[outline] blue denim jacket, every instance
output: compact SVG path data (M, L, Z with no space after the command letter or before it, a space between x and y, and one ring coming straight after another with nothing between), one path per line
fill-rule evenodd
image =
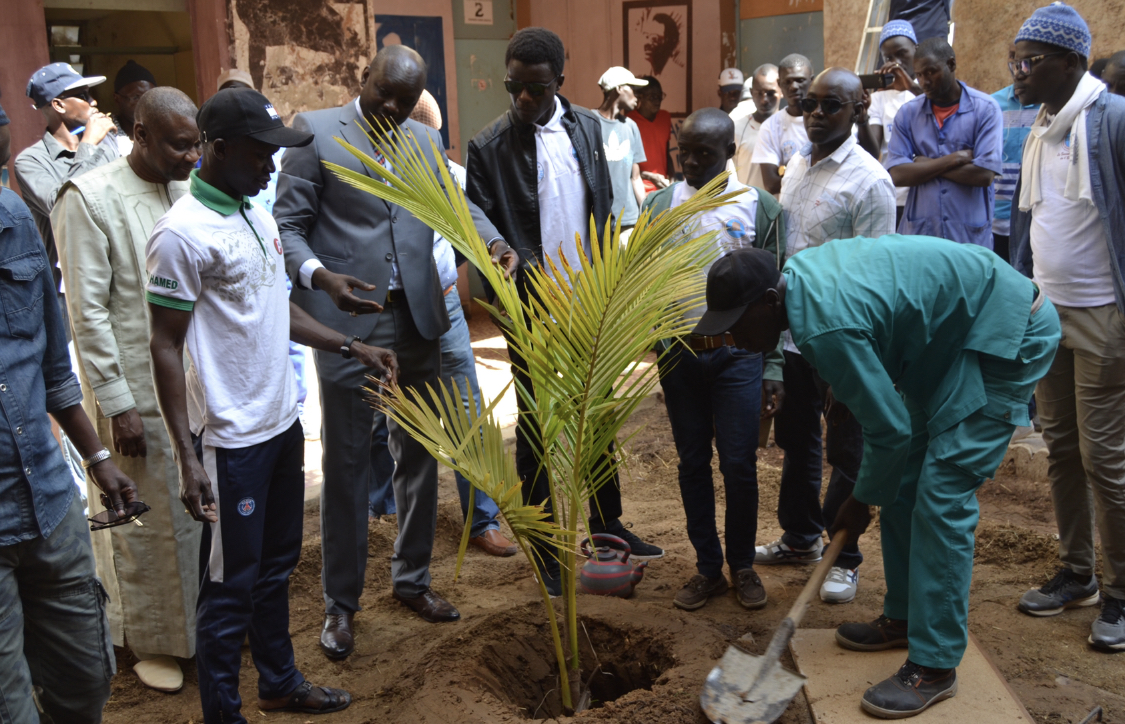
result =
M0 188L0 547L51 534L64 516L77 489L52 432L48 414L78 404L83 395L72 369L52 272L29 209L14 191Z
M1125 315L1125 98L1105 91L1097 99L1086 117L1091 180L1094 200L1106 230L1117 309ZM1018 210L1018 202L1023 177L1014 192L1011 225L1010 247L1012 266L1028 277L1033 277L1033 257L1030 241L1031 213Z

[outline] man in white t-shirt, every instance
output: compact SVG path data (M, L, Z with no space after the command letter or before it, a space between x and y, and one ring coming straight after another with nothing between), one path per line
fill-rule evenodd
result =
M303 434L298 420L296 386L288 355L289 339L361 361L377 376L393 379L398 371L394 353L331 330L288 301L282 246L274 218L247 200L267 186L277 148L307 145L313 136L285 127L269 100L252 89L226 89L211 97L196 117L204 144L203 165L190 176L190 190L158 222L146 246L148 309L152 317L151 354L159 406L179 463L181 499L194 519L205 523L201 554L205 562L197 604L196 657L204 722L243 722L239 689L240 650L247 633L259 675L257 708L321 714L346 708L352 699L346 691L310 685L296 667L289 633L288 580L300 556L304 497ZM183 357L185 345L192 361L185 376Z
M1024 144L1020 180L1013 200L1011 231L1012 266L1033 278L1058 312L1063 333L1051 367L1036 387L1036 403L1048 454L1048 472L1059 535L1060 572L1042 587L1026 592L1018 609L1033 616L1054 616L1069 608L1099 603L1095 534L1100 538L1102 557L1101 615L1092 622L1089 644L1104 651L1125 651L1125 279L1125 231L1121 159L1125 157L1125 99L1108 92L1103 84L1086 71L1092 39L1087 24L1072 7L1057 2L1036 11L1020 28L1010 64L1015 94L1023 104L1043 104Z
M647 87L648 81L636 78L627 68L616 66L607 70L599 79L598 84L603 93L603 101L596 111L601 127L603 147L609 169L613 198L611 212L621 223L623 240L627 239L626 231L632 230L638 220L640 205L646 194L639 164L647 160L643 143L637 123L624 115L636 109L639 101L633 89Z
M804 55L790 54L779 63L778 70L779 84L788 104L784 112L776 113L763 123L759 132L758 139L750 162L759 166L765 189L775 196L780 193L782 176L789 161L808 141L800 105L812 81L813 73L811 63Z
M902 106L922 94L922 90L914 79L914 58L917 42L912 25L907 20L893 20L884 25L880 38L880 50L884 65L876 72L883 74L892 74L895 78L893 86L872 93L867 114L868 124L857 125L857 138L866 148L879 149L879 157L885 164L887 159L887 148L893 134L895 117ZM897 218L901 218L909 187L897 187L896 192Z
M742 184L764 188L764 183L760 168L751 162L762 125L777 112L782 94L778 82L778 67L771 64L763 64L755 70L750 82L751 99L740 104L730 115L734 123L734 138L736 146L733 162L738 179Z

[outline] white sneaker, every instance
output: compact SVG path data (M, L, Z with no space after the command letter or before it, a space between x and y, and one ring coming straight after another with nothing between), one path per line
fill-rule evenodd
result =
M755 550L755 564L767 565L786 564L808 564L820 562L822 556L822 546L818 544L815 548L807 550L794 549L783 543L780 538L764 546L757 546Z
M820 589L820 597L822 601L829 603L844 603L851 602L856 596L858 585L858 570L834 566L830 569L829 573Z

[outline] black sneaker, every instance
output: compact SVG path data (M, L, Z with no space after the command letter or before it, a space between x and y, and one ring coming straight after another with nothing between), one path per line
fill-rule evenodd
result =
M676 595L673 602L675 606L683 610L696 610L703 607L711 597L724 594L728 589L729 585L725 577L721 575L716 578L709 578L701 574L695 574Z
M752 568L746 568L735 572L734 576L736 595L739 602L744 608L752 610L761 609L767 605L767 595L760 578Z
M1088 640L1090 644L1099 649L1112 652L1125 650L1125 601L1107 595L1104 599L1101 614L1091 625L1091 634Z
M631 547L630 560L647 561L662 558L665 550L645 542L631 531L632 523L624 526L618 518L609 523L602 526L598 526L591 522L591 528L602 528L602 530L594 530L595 533L605 533L622 539Z
M1077 575L1067 568L1062 568L1049 582L1039 589L1032 589L1022 596L1018 605L1019 610L1030 615L1042 617L1058 615L1068 608L1097 605L1100 597L1096 576L1085 578Z
M916 716L935 703L954 697L957 691L956 669L935 669L921 666L912 662L908 659L896 674L868 689L863 696L861 703L862 708L873 716L886 719L897 719Z
M543 581L550 598L556 598L562 595L561 571L559 561L546 552L538 551L542 557L541 560L536 560L535 565L536 571L534 575L538 582L540 575L543 575Z
M908 630L907 621L891 619L883 615L873 621L864 623L849 623L839 626L836 631L836 641L842 648L858 651L879 651L894 648L908 648Z

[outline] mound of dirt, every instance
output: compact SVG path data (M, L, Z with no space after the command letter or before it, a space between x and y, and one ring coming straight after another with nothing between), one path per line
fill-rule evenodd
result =
M977 528L976 535L975 562L980 563L990 563L1004 566L1028 564L1048 564L1058 559L1058 542L1052 538L1021 527L1009 525L999 525L983 523Z

